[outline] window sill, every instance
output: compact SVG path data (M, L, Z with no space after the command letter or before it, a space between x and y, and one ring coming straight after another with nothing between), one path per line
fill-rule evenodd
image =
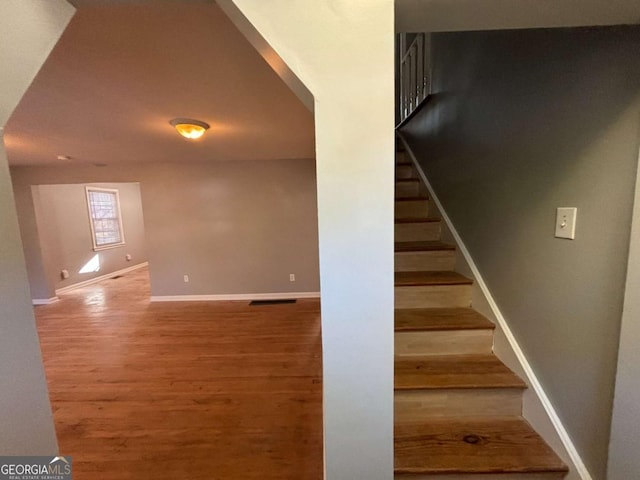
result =
M94 246L93 251L97 252L105 250L108 250L125 246L125 242L121 242L123 243L105 245L103 246Z

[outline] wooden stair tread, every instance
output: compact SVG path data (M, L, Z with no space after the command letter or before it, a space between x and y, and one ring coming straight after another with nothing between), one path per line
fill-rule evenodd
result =
M452 355L396 358L394 367L395 371L395 390L483 388L526 388L526 384L494 355Z
M405 218L395 218L395 224L421 223L427 223L440 222L442 219L435 217L409 217Z
M467 474L536 473L568 472L568 468L562 461L526 421L520 417L447 418L445 417L418 424L408 424L396 425L394 435L394 469L396 474Z
M467 285L472 284L472 280L454 271L418 271L416 272L395 272L395 286L424 286L447 285Z
M470 308L425 308L421 309L399 309L395 310L395 328L396 332L403 331L473 330L490 329L494 329L495 325L481 314Z
M407 242L395 242L395 252L410 252L433 251L440 251L447 250L452 251L456 249L455 245L448 244L438 241L411 241Z

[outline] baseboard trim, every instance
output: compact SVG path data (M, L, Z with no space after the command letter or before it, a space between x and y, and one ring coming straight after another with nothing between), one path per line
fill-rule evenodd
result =
M309 298L320 298L320 292L284 292L282 293L266 293L244 294L231 294L209 295L183 295L161 296L151 296L151 302L176 302L223 301L239 301L262 300L304 299Z
M470 253L438 198L432 186L427 178L414 153L401 133L398 132L398 135L429 192L430 197L442 215L442 219L449 229L456 243L473 274L474 278L482 292L507 340L525 373L528 382L538 398L569 456L575 470L582 480L593 480L570 437L542 386L494 299L485 282Z
M97 283L112 278L116 276L125 274L148 266L149 264L148 262L144 262L139 264L119 270L97 277L81 282L77 283L64 287L55 290L56 295L64 294L73 290Z
M48 299L32 299L32 305L36 306L43 305L48 305L56 302L60 299L56 296L55 296Z

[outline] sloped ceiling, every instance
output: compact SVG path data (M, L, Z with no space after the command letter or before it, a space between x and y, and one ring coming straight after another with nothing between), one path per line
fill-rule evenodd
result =
M203 1L179 2L145 2L134 4L82 0L75 3L79 8L66 31L7 124L4 134L11 166L78 163L125 164L129 162L253 160L314 157L314 129L313 116L241 34L215 3ZM190 117L208 122L212 127L202 139L192 142L182 139L168 123L173 117ZM57 160L56 155L68 155L72 160Z

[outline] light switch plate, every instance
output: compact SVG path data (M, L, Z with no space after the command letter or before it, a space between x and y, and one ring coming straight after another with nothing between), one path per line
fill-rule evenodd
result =
M577 208L573 207L562 207L557 209L556 225L555 232L555 237L575 240L575 233L577 212Z

